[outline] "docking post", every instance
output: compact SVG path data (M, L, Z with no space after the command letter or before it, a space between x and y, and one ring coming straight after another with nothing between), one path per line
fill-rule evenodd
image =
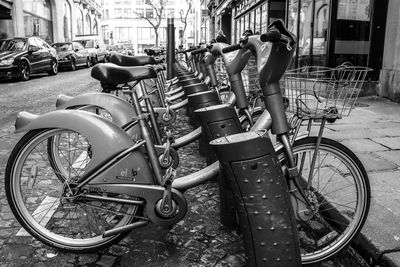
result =
M174 18L168 18L167 21L167 44L166 51L167 55L166 61L167 59L167 79L172 79L174 76L174 72L175 52L175 33L174 22Z

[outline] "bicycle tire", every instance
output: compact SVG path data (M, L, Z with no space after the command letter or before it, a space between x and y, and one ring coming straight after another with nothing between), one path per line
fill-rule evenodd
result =
M141 214L141 208L134 205L124 205L103 201L89 200L82 195L80 200L67 195L71 179L76 176L64 177L60 175L55 175L55 171L49 161L47 152L48 140L56 135L67 131L63 129L41 129L30 131L23 136L12 151L6 166L5 179L5 189L8 202L13 214L24 229L37 239L46 244L61 250L73 252L93 252L109 246L123 238L128 232L108 237L102 237L103 231L130 224L134 219L134 215ZM115 197L122 197L127 198L127 196L111 195ZM80 153L77 147L76 152Z
M312 217L306 221L302 221L297 217L299 237L303 264L309 264L319 262L332 256L347 246L360 231L366 220L369 209L371 196L369 179L364 167L356 155L348 148L336 141L326 138L322 138L319 150L319 155L324 157L322 161L317 162L318 171L314 169L314 173L312 186L307 193L311 202L318 203L318 209ZM311 162L311 153L313 153L317 141L317 137L308 137L294 142L293 149L298 167L301 162L300 155L306 155ZM350 188L343 187L346 183L350 183L352 178L353 179L356 192L349 192ZM299 174L303 179L301 181L304 186L306 178L302 175L307 171L307 167L303 167L300 171L305 171ZM284 152L281 148L277 153L280 161L284 160ZM307 166L307 159L305 159L303 166ZM355 200L351 198L353 193L355 197ZM292 194L292 201L296 201L293 196ZM329 188L331 192L326 192Z

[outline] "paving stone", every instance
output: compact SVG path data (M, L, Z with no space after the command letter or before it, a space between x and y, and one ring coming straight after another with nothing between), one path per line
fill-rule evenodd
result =
M366 152L384 151L388 150L388 148L369 139L361 138L363 139L347 139L342 142L341 143L349 148L353 151Z
M112 267L114 264L117 258L117 257L110 255L102 255L98 261L96 261L96 264L100 266L107 267Z
M400 149L400 137L387 137L383 138L373 138L372 140L389 148L393 150L396 149Z
M203 243L196 240L190 240L186 243L185 243L184 247L195 250L201 250L205 248L206 246L207 245Z
M129 248L125 247L126 246L116 245L112 245L109 249L109 253L116 256L121 256L129 252Z
M396 164L392 162L382 158L378 155L374 153L365 153L361 154L356 155L359 157L367 171L385 171L390 170L397 169L397 165Z
M400 150L391 150L393 151L388 151L376 152L376 154L382 158L386 159L400 166Z
M86 254L82 255L79 255L78 258L78 263L81 265L88 265L94 263L97 259L99 257L98 254Z
M185 255L186 260L197 262L199 260L200 256L197 252L191 251L189 251L186 255L186 257Z

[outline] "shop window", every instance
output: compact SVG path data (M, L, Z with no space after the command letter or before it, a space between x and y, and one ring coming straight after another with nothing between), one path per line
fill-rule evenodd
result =
M355 65L359 65L366 66L367 64L370 45L370 29L371 25L370 18L370 0L360 1L347 1L339 0L338 4L336 25L337 29L335 39L335 64L338 65L344 62L350 62Z
M261 7L260 7L256 9L255 14L255 32L262 33L261 30Z
M115 38L119 41L127 41L132 40L132 28L130 27L116 27L115 30Z
M267 32L268 20L268 11L267 13L268 7L268 3L264 3L261 7L261 32L263 33Z

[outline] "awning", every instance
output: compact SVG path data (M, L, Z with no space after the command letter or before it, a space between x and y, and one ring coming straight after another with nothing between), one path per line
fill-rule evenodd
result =
M0 20L4 20L11 19L11 4L5 1L0 1Z
M228 6L232 1L233 0L226 0L220 4L219 5L216 9L216 12L215 12L218 17Z

